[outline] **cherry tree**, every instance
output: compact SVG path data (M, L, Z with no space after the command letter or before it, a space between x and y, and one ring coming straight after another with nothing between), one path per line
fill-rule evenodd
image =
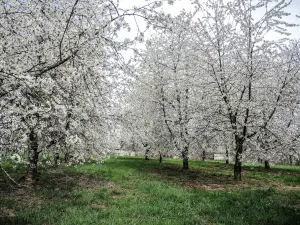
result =
M22 153L27 147L28 151L28 180L35 182L37 172L38 157L41 152L54 152L61 151L68 154L72 151L79 159L93 155L103 156L109 144L104 140L111 140L109 136L113 130L113 126L109 111L112 105L112 92L120 64L120 52L128 47L129 40L118 41L117 37L120 29L129 29L129 24L124 20L126 16L149 18L150 24L155 22L156 8L161 6L161 2L151 2L139 8L129 9L120 9L118 1L102 0L91 1L83 0L65 1L54 1L32 0L27 1L13 0L2 2L0 6L0 44L1 108L1 146L9 152L17 152Z
M190 17L186 14L180 14L188 22L178 30L178 21L174 20L170 30L157 31L157 38L148 40L147 50L143 54L142 70L147 72L148 77L155 77L154 87L160 87L160 98L160 102L166 127L173 140L173 144L184 153L190 143L190 137L199 141L206 139L211 141L219 139L218 143L234 143L235 164L234 171L234 178L241 178L242 157L246 157L248 149L264 157L267 165L270 157L278 152L279 145L295 135L284 137L283 132L279 136L276 131L290 127L289 122L292 113L297 107L297 103L298 69L299 65L295 58L297 54L294 46L286 47L287 38L272 42L265 37L271 32L275 32L288 35L286 27L295 26L286 22L282 19L289 14L283 11L291 3L283 0L278 3L274 1L230 1L225 4L222 0L210 0L203 3L195 2L198 10ZM253 14L264 9L264 13L259 18ZM192 127L197 132L190 135ZM288 145L284 143L285 149L292 149ZM294 52L289 57L286 52ZM198 110L191 110L191 106ZM198 121L191 120L198 117ZM199 18L195 16L198 11ZM198 78L196 83L194 77ZM194 126L190 126L192 121ZM215 138L206 138L210 136Z
M202 44L202 48L198 49L205 58L201 63L204 69L210 77L211 85L207 87L211 90L210 100L214 105L220 104L219 112L226 120L227 126L232 132L235 142L235 159L234 176L236 179L241 177L242 156L249 143L256 141L258 136L262 137L261 134L268 129L275 119L278 112L278 106L283 101L284 97L290 96L290 89L293 81L297 78L298 72L292 72L290 69L284 70L283 66L289 61L279 60L282 52L282 45L281 41L269 41L264 37L271 31L283 34L287 34L286 27L293 26L282 19L290 14L283 11L291 3L283 0L277 3L274 1L230 1L226 4L221 0L215 1L211 0L203 4L197 3L202 16L195 24L194 30L196 34L200 33L205 35L197 35L199 45ZM264 9L264 13L258 19L254 18L255 12ZM258 146L257 143L253 143L254 146Z
M172 20L172 24L162 29L157 29L153 37L146 40L146 49L138 51L136 51L137 68L135 73L137 77L136 82L140 83L141 88L147 91L149 97L144 99L144 107L147 106L149 111L155 110L156 129L154 133L158 134L156 140L165 140L167 136L169 141L173 146L169 154L182 156L183 160L183 169L188 169L188 162L190 146L195 145L196 141L195 135L197 130L195 126L197 120L199 122L199 108L203 107L197 98L198 90L195 86L197 69L193 67L197 56L192 54L193 39L189 32L190 22L195 14L183 12ZM152 115L143 115L149 118Z

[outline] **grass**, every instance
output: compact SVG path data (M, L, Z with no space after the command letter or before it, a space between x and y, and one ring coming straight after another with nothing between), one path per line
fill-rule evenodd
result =
M90 164L79 166L64 167L63 165L55 169L41 170L40 180L34 188L21 189L7 188L2 181L2 191L0 195L0 223L9 225L16 224L29 225L40 224L46 225L59 224L63 225L76 224L172 224L216 224L241 225L252 224L277 225L284 224L289 225L300 224L300 167L287 167L277 166L266 171L259 165L249 164L244 167L244 180L236 182L232 178L232 165L227 165L222 162L210 161L190 161L190 171L180 171L181 159L166 159L160 166L157 159L146 161L141 158L128 157L126 158L111 158L101 165L94 165ZM13 176L18 177L22 172L22 168L17 168L17 174L10 171ZM10 170L9 164L5 168Z

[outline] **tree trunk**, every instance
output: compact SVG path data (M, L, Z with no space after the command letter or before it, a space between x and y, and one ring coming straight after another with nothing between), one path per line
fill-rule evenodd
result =
M229 155L228 148L226 148L226 164L229 164Z
M265 169L270 169L270 165L268 160L265 160L264 162L265 166Z
M262 160L259 156L258 159L258 163L262 163Z
M65 153L65 155L64 159L65 163L68 163L70 158L70 153L66 152L68 153Z
M145 152L145 160L149 160L149 150L148 148Z
M293 164L293 160L292 155L289 155L289 160L291 167Z
M59 158L59 153L54 153L54 166L57 167Z
M243 151L243 146L244 140L237 135L235 136L236 144L236 150L235 162L234 169L234 179L237 180L237 179L241 180L242 178L242 165L241 158Z
M145 143L146 144L143 144L145 148L145 160L149 160L149 156L150 148L149 144Z
M239 180L243 179L241 178L242 168L242 164L240 160L236 160L234 167L234 179L236 180L240 179Z
M184 151L182 153L183 161L183 165L182 169L184 170L189 169L188 160L188 147L184 147Z
M29 161L28 167L26 180L31 184L35 183L37 179L37 165L39 152L38 151L38 141L36 133L32 130L31 131L29 135L29 140L28 159L28 163Z
M205 161L206 157L206 152L207 151L203 150L202 155L202 161Z

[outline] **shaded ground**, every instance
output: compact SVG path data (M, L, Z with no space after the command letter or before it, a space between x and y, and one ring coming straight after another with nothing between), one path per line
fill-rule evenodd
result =
M259 224L263 225L270 224L300 224L300 193L298 180L300 173L298 169L275 168L266 172L257 166L244 166L244 180L240 182L232 179L232 165L227 165L223 163L190 161L191 170L181 171L181 160L166 159L161 166L156 159L147 161L140 158L115 158L107 161L102 165L89 165L53 168L40 170L40 177L37 185L31 188L15 188L5 184L4 179L0 177L0 223L9 225L16 224L59 224L63 225L76 224L185 224L225 224L232 225ZM19 177L23 170L19 169L17 174L9 173L15 178Z
M118 163L119 165L126 168L137 169L145 172L165 181L171 182L182 185L182 186L196 189L211 190L231 190L229 189L258 188L268 185L281 190L300 190L300 167L295 167L292 170L291 167L283 168L274 167L267 170L261 165L249 166L250 165L243 166L243 181L235 181L233 178L233 165L214 161L190 161L191 167L189 170L181 170L181 159L165 159L163 164L161 166L156 159L152 159L149 163L142 160L138 161L134 158L129 158Z
M216 165L213 170L209 166L210 170L205 169L191 169L184 171L174 165L170 165L166 164L168 165L157 168L152 168L148 170L151 173L155 174L160 177L169 181L180 183L181 185L197 189L212 190L228 190L238 188L258 188L266 185L267 184L282 190L300 190L300 186L298 186L297 181L298 179L300 182L300 172L298 171L278 169L276 168L267 170L261 167L253 167L245 166L243 172L243 177L244 177L242 181L235 181L230 173L231 165ZM280 182L282 180L291 182ZM296 180L296 184L292 182Z
M231 175L222 174L218 173L211 173L198 169L191 169L187 171L183 171L175 167L165 166L161 168L157 168L149 169L149 172L164 179L181 184L183 186L196 189L211 190L228 190L236 188L241 188L250 187L252 188L261 186L262 181L254 179L247 179L244 181L235 181Z
M18 213L19 208L24 208L33 209L33 212L37 210L43 212L49 210L47 204L52 203L59 202L64 199L68 201L72 199L76 200L78 193L82 190L93 193L102 188L117 189L119 187L111 182L80 173L67 172L61 168L55 169L51 168L47 170L42 169L37 183L32 187L24 186L18 187L6 179L0 179L0 200L6 204L0 204L0 224L10 225L11 224L39 224L26 217L27 215L23 218L21 213ZM103 204L90 203L92 207L105 207L105 205ZM12 174L16 181L18 181L19 174Z

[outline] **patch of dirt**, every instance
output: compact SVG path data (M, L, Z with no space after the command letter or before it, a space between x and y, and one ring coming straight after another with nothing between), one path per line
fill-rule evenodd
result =
M296 205L293 205L294 208L299 209L300 209L300 204Z
M233 179L232 175L221 174L216 171L210 172L199 169L195 169L183 170L181 168L166 166L165 167L148 169L148 172L155 176L157 176L166 180L178 183L185 187L195 189L199 189L211 191L226 190L246 188L256 188L266 184L266 182L261 180L251 179L248 178L242 181L237 181Z
M119 189L120 187L116 185L111 182L103 180L99 178L91 177L84 174L74 174L65 172L62 170L58 169L56 170L42 171L36 184L32 186L22 186L21 188L17 188L13 186L5 181L5 179L2 183L0 178L0 202L2 198L3 199L12 200L18 204L25 205L29 207L42 207L43 199L43 192L47 192L45 194L46 198L48 198L55 193L55 197L67 197L68 194L78 189L82 189L94 191L99 189L105 187L112 189ZM41 191L39 195L35 195L35 190Z
M274 185L278 190L283 191L300 191L300 186L287 186L279 183L275 183Z
M107 209L108 207L108 205L106 204L96 203L92 203L88 205L94 208L96 208Z
M0 198L3 195L4 196L11 193L12 192L14 192L18 190L19 188L18 186L9 181L5 179L1 179L0 177Z
M40 179L37 183L36 188L40 189L41 188L48 188L53 189L56 191L70 189L74 190L80 188L92 190L94 190L98 189L102 187L106 187L109 182L98 178L88 176L84 174L73 174L65 172L62 170L56 169L58 170L53 170L45 173L40 176Z
M117 190L122 190L122 189L119 185L112 183L114 182L109 181L106 183L106 187L110 189Z
M300 174L298 170L286 169L274 168L266 169L263 167L255 167L247 166L248 165L244 166L243 167L244 172L250 171L253 172L261 172L272 175L291 175L300 176Z
M34 196L31 194L29 194L25 188L21 189L21 188L19 189L14 191L8 194L2 195L0 195L0 199L4 199L11 200L13 199L16 203L20 204L25 205L28 207L39 207L42 205L43 201L41 198Z
M91 190L95 190L103 187L107 187L107 186L109 182L104 180L100 180L96 178L91 178L84 176L78 176L77 178L76 176L75 182L77 182L77 187Z
M0 207L0 217L6 217L13 218L17 215L15 215L15 211L16 210L5 207Z

